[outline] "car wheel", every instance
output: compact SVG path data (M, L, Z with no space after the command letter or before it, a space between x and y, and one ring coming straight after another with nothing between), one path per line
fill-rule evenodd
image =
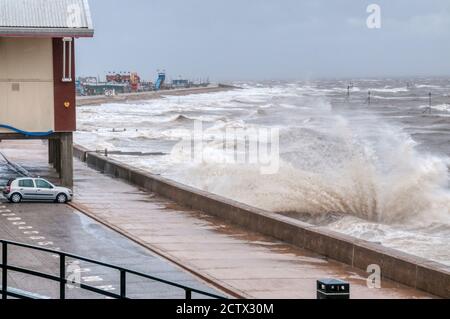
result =
M68 203L67 202L68 198L67 197L65 194L61 193L62 194L58 194L56 198L56 202L62 204Z
M22 201L22 197L19 193L15 193L11 195L10 200L13 203L20 203Z

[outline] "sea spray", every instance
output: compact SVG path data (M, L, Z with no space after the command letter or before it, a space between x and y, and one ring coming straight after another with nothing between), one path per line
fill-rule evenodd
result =
M353 81L358 90L346 97L348 82L344 80L320 81L242 85L244 90L154 100L136 104L111 104L98 107L77 108L81 132L76 133L77 142L90 148L113 147L122 151L164 152L172 155L155 157L115 156L119 160L190 185L268 210L293 217L337 231L450 265L450 196L449 191L450 121L446 110L433 110L432 115L422 115L430 88L420 85L433 85L433 102L435 106L447 105L450 81L413 81L417 85L406 90L406 80L381 80ZM242 163L223 163L217 160L227 156L223 149L223 143L216 141L230 127L245 128L280 128L280 165L276 174L262 175L259 165ZM205 129L210 140L205 151L206 157L202 163L191 162L190 150L173 148L182 140L192 136L193 124L191 120L177 119L178 114L195 120L204 119ZM368 90L376 92L370 107L366 102ZM128 128L126 132L109 132L114 127Z
M383 123L376 117L371 120L378 125L368 125L366 120L363 125L340 115L320 119L327 122L319 126L315 123L310 127L299 126L282 131L281 140L282 159L279 172L264 177L260 174L259 167L254 165L216 164L215 157L219 157L222 151L219 144L207 144L212 149L204 154L212 158L205 158L202 164L184 166L175 174L182 182L261 208L277 212L293 212L313 214L339 213L353 215L371 221L386 223L409 223L425 216L430 219L448 218L450 205L447 172L448 159L420 153L416 150L416 144L409 135L397 128ZM179 163L189 163L188 159L178 159Z

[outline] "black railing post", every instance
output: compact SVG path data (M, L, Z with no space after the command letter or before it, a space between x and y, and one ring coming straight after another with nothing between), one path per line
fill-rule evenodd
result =
M66 298L65 293L66 293L65 289L66 285L66 270L65 263L66 259L64 254L60 254L60 299L63 300Z
M8 285L7 278L7 267L8 263L7 258L7 244L6 242L2 242L2 299L7 299L7 289Z
M127 298L126 297L126 271L124 270L120 270L120 297L123 299Z
M191 300L192 298L192 291L190 289L186 289L185 299L187 300Z

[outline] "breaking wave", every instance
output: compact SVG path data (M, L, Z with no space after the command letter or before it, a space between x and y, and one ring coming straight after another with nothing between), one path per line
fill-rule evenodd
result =
M183 182L260 208L282 213L291 212L318 215L333 213L355 216L370 221L385 223L448 221L450 214L450 192L448 188L448 172L449 159L420 153L415 149L416 144L408 135L395 128L385 125L369 128L357 124L339 116L333 126L330 121L328 130L305 128L301 127L284 131L281 137L282 158L279 173L272 175L261 175L259 166L215 164L213 158L205 158L205 163L199 166L191 166L176 173ZM220 150L216 148L215 152L206 152L211 156L218 156Z
M80 143L92 149L138 150L148 152L163 152L171 155L156 157L121 157L128 163L186 184L254 206L301 220L450 265L450 176L449 141L446 135L449 128L447 99L449 86L436 85L434 102L436 111L425 117L419 109L428 99L428 87L419 88L421 81L409 94L402 81L386 80L361 80L344 105L347 88L347 82L287 83L264 85L243 85L244 90L153 100L142 104L110 105L78 108L80 129L76 136ZM259 127L280 128L280 159L278 173L262 176L260 166L241 163L226 164L221 160L228 157L222 143L208 143L204 152L204 163L192 162L190 147L172 148L182 139L189 139L192 135L192 122L195 118L206 122L205 127L207 138L219 141L224 132L229 128L244 129ZM368 90L377 101L368 107L366 102ZM120 127L126 123L127 131L111 132L111 127Z
M444 112L450 112L450 104L441 104L439 105L435 105L431 106L432 109ZM429 108L429 106L428 105L424 105L419 108L424 109Z
M395 93L408 92L409 90L409 89L404 87L396 88L392 88L387 87L383 88L375 88L370 90L374 92L385 93Z

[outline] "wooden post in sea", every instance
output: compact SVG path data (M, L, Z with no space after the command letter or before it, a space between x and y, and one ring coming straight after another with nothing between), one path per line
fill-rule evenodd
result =
M370 106L371 102L371 91L368 91L368 103Z
M349 102L350 96L350 85L348 85L347 88L347 93L345 99L346 102Z
M432 112L432 94L430 91L428 95L429 97L429 104L427 108L423 111L423 114L427 114L425 113L431 114Z
M430 115L432 112L432 94L433 93L429 92L429 107L428 109Z

